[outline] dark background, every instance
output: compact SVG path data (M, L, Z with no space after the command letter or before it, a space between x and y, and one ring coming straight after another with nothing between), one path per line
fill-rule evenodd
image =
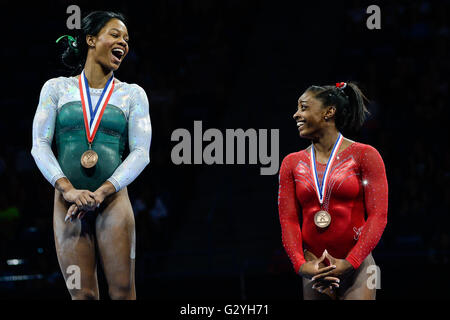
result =
M350 80L357 81L371 103L367 106L372 114L359 134L350 138L376 147L385 161L389 186L388 225L373 255L381 270L381 289L377 291L377 299L448 299L449 265L450 153L448 141L449 1L333 1L262 1L156 0L152 1L56 1L51 3L27 4L12 0L3 5L1 47L2 79L0 133L0 298L70 299L58 265L54 246L52 220L54 190L38 170L30 153L32 123L42 85L50 78L68 74L59 60L60 48L54 42L61 35L71 33L66 29L67 5L78 4L84 15L93 10L117 10L127 15L131 51L116 74L120 80L141 85L149 96L153 133L150 164L128 188L135 214L137 233L136 288L139 299L239 299L301 300L300 278L296 275L282 246L277 207L278 175L260 176L260 165L174 165L171 160L171 133L177 128L185 128L193 133L193 120L203 120L203 128L280 129L280 163L287 154L306 147L309 142L300 139L292 116L296 109L298 96L311 84L321 85ZM381 30L368 30L366 9L372 3L381 7ZM101 298L108 298L104 280L101 276ZM7 265L10 259L22 259L22 265Z

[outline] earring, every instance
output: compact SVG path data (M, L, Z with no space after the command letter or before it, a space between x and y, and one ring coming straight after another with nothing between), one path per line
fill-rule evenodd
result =
M326 120L328 120L328 117L326 116L323 118Z

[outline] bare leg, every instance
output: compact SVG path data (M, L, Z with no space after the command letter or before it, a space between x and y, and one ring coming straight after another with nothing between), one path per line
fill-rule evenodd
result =
M72 222L65 223L64 219L69 206L63 198L60 192L56 190L55 192L53 222L55 243L58 260L62 273L66 282L71 275L67 273L69 266L75 266L79 267L80 273L80 288L68 288L72 300L99 299L99 294L96 270L95 247L95 241L92 215L87 214L81 221L76 219Z
M341 286L338 290L338 296L340 300L376 300L376 288L369 288L368 281L371 276L374 272L368 272L367 268L370 266L375 266L375 262L372 255L370 253L367 258L363 262L360 266L349 278L344 280Z
M104 272L108 283L110 297L114 300L119 299L136 299L135 284L135 224L133 212L126 188L125 188L105 200L104 207L96 218L96 227L97 241Z

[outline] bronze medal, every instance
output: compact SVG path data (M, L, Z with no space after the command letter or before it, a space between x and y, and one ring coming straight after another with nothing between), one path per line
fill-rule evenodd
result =
M84 168L88 169L94 167L98 161L98 155L94 150L90 149L88 150L82 154L81 159L81 164Z
M98 155L91 147L93 141L100 124L103 114L103 113L114 90L114 75L112 74L106 84L98 101L94 109L92 108L88 82L84 70L83 70L78 80L79 84L80 95L82 106L83 115L88 145L89 143L89 149L83 153L80 160L82 167L88 169L94 167L98 161Z
M327 211L321 210L315 214L314 219L315 225L320 228L325 228L329 226L331 222L331 218L330 214Z
M337 155L339 149L344 138L341 133L339 133L330 155L328 159L324 173L323 172L322 182L321 184L319 180L319 176L317 171L314 147L314 142L311 146L310 155L311 167L311 171L317 196L320 204L321 210L316 213L314 217L314 221L316 226L320 228L326 228L330 225L331 221L331 215L326 211L328 207L328 203L331 191L327 189L329 177L329 175L332 169L333 162ZM326 196L328 191L328 198ZM325 210L321 209L324 208Z

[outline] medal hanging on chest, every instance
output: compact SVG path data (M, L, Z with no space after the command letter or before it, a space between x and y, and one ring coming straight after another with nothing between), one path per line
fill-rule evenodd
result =
M81 155L81 165L85 168L91 168L95 166L99 160L98 155L92 148L92 143L94 139L106 107L114 89L114 74L108 80L94 109L93 110L91 100L88 82L83 69L79 79L79 87L83 112L84 121L87 139L90 148Z
M329 178L332 165L337 154L341 144L343 140L343 137L340 132L339 135L334 145L326 166L325 172L324 172L321 185L320 183L317 172L314 147L312 143L310 156L311 164L311 172L313 176L313 179L317 196L320 203L321 209L315 214L314 219L315 225L320 228L325 228L329 226L331 222L331 216L326 207L324 209L324 198L326 194L326 189Z

